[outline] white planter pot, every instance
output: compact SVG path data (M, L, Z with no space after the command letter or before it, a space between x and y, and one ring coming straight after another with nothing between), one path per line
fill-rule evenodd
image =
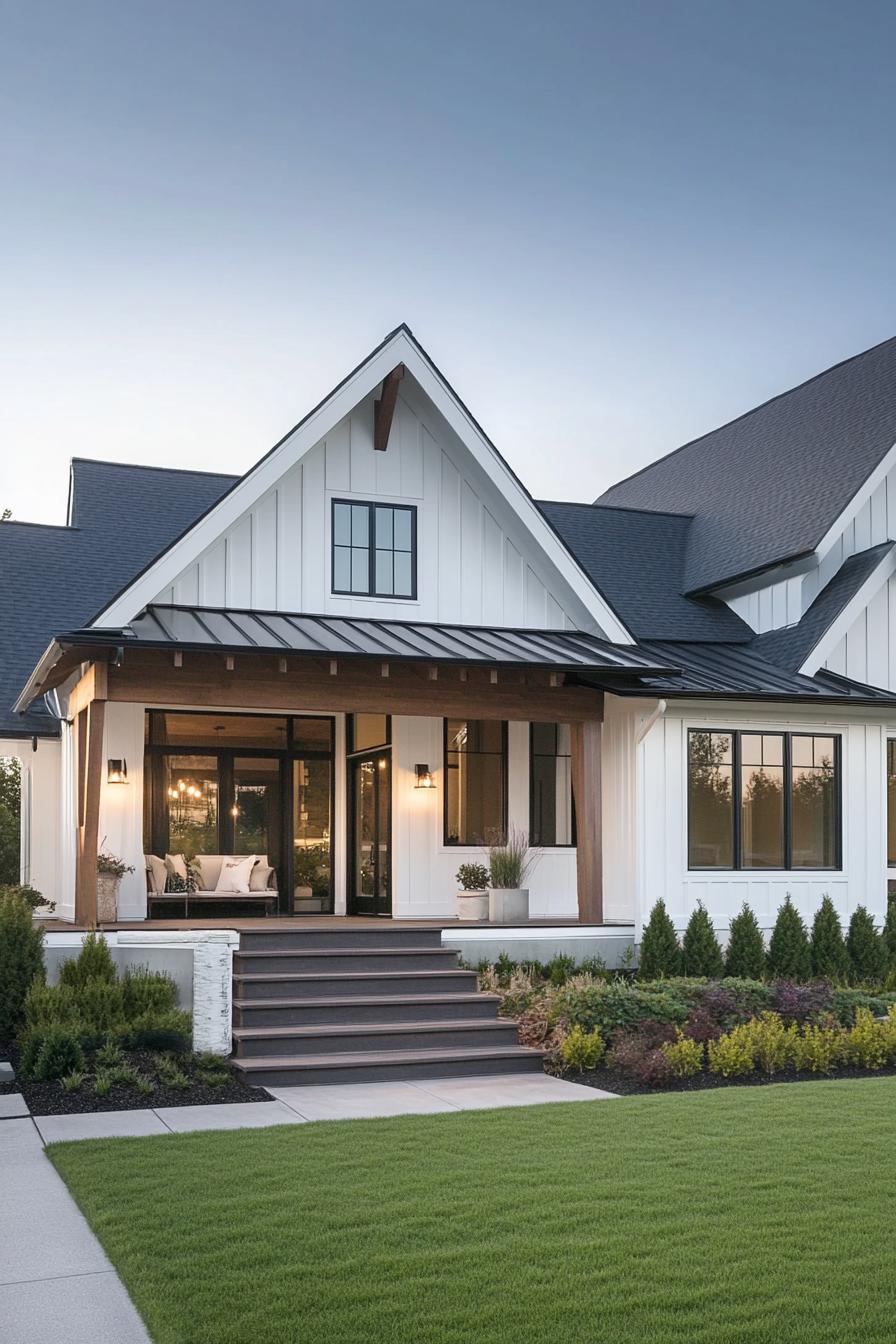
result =
M97 879L97 923L112 923L117 921L117 911L118 895L121 878L107 873L99 873Z
M457 909L457 919L464 921L487 921L489 917L489 897L487 891L458 891L456 895Z
M503 924L526 923L529 917L529 889L514 889L488 888L489 922Z

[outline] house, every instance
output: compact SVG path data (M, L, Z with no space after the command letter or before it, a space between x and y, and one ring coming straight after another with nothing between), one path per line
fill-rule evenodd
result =
M264 890L280 914L353 914L451 920L459 863L481 857L483 840L513 824L541 851L529 883L534 918L639 925L660 896L680 928L701 900L722 933L745 899L768 929L786 892L808 918L828 892L844 918L861 902L882 918L896 848L896 339L848 360L640 471L589 504L534 500L409 330L400 326L241 478L74 459L65 527L6 522L0 528L0 732L24 764L23 876L56 902L62 920L95 922L97 847L118 853L133 869L120 888L119 921L142 921L175 908L153 902L145 854L265 855L273 874Z

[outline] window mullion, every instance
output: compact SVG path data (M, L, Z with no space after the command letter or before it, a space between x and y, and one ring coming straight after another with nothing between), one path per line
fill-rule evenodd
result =
M792 735L786 732L783 736L784 786L783 796L784 848L784 865L786 870L792 870L792 762Z
M738 871L742 868L741 785L741 732L732 732L732 791L733 813L732 821L733 829L733 868Z
M375 507L372 503L367 505L368 511L368 595L373 596L377 595L375 572L376 542L375 535L375 526L376 520Z

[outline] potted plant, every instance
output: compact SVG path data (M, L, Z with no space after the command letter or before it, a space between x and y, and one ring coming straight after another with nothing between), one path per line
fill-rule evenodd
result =
M460 888L456 894L458 920L489 920L489 902L487 888L489 884L489 873L484 865L475 863L465 863L460 866L456 874L456 879Z
M297 847L294 852L293 884L294 890L293 909L295 913L306 912L319 912L325 908L325 902L320 893L321 866L330 859L327 845L313 844L302 847Z
M529 915L529 892L524 886L524 882L536 859L536 853L530 849L527 834L518 828L511 827L507 834L496 837L488 847L489 867L489 879L488 896L490 922L505 924L527 922Z
M122 859L101 849L97 857L97 923L115 922L117 918L118 896L121 879L125 874L135 872L134 867L125 863Z

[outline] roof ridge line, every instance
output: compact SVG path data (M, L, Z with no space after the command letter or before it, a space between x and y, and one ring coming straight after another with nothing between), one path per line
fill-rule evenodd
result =
M155 471L180 474L186 474L227 479L239 479L239 472L220 472L188 467L158 466L154 464L121 462L110 459L97 459L78 455L70 459L71 466L77 463L115 467L131 470Z

